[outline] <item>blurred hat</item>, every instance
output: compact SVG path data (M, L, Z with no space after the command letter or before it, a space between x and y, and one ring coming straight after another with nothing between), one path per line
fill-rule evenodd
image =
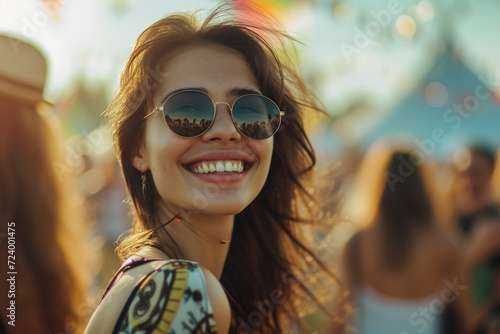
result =
M0 33L0 95L16 99L21 101L35 103L43 101L47 102L43 97L44 84L46 79L47 63L43 54L35 47L28 42L23 40L16 36Z

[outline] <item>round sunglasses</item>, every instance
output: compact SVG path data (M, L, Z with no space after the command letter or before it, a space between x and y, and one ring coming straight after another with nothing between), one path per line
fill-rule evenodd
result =
M193 138L201 135L209 130L214 121L218 104L224 104L228 106L232 120L236 128L241 134L250 139L261 140L269 138L277 132L281 124L281 117L285 115L272 100L262 95L256 94L251 94L240 96L230 105L225 102L214 102L210 96L204 92L195 90L185 90L174 93L164 101L162 106L157 107L150 113L143 118L146 118L158 110L163 112L164 119L168 127L177 135L184 138Z

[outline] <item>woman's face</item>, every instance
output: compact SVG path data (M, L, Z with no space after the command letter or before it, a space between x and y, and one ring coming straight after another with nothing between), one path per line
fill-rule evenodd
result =
M254 200L262 188L268 175L273 146L273 137L263 140L252 140L240 134L232 123L228 106L224 104L218 104L215 118L209 130L195 138L182 138L173 133L165 123L162 112L156 112L147 118L144 140L133 158L133 163L136 168L143 171L150 170L155 184L161 198L159 205L161 214L166 217L184 211L191 213L209 215L233 215L239 213ZM235 99L249 91L260 93L258 82L243 57L230 49L220 46L189 46L181 50L165 64L162 81L154 97L155 106L160 106L165 96L179 89L201 89L208 93L215 102L225 102L231 105Z

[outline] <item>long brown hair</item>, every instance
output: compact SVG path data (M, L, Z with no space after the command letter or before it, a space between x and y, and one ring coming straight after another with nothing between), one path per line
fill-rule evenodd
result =
M385 186L380 198L379 207L379 219L383 234L384 239L383 246L384 258L388 267L397 268L403 265L408 257L412 246L413 232L418 229L427 228L432 226L434 222L434 214L428 191L426 188L421 168L411 162L413 158L410 153L396 151L391 156L384 176L386 181Z
M439 212L437 204L443 201L432 186L435 182L435 168L430 157L420 155L418 151L407 137L396 136L382 139L371 146L365 155L356 176L354 190L345 212L364 228L373 223L379 225L382 232L382 252L384 263L388 270L400 268L405 262L411 250L414 232L435 226L439 227L436 222L442 219L443 213Z
M20 271L18 278L18 321L31 321L30 333L78 332L83 329L83 313L86 290L89 283L88 270L84 249L84 230L81 202L78 201L68 186L70 170L63 157L62 137L58 137L56 124L50 115L50 111L42 105L38 106L0 97L0 155L3 161L0 165L0 220L2 224L2 233L7 233L7 222L14 222L17 265ZM34 306L42 324L43 328L35 328L37 322L32 319L23 318L23 308L27 312L19 295L30 296L23 302L38 303ZM6 238L2 243L2 247L8 243ZM66 169L59 169L59 174L56 168L66 166Z
M274 136L274 146L269 174L263 189L252 203L236 216L232 239L221 280L229 295L233 306L233 322L232 331L282 332L282 318L297 320L297 305L309 291L300 278L306 276L308 268L318 266L325 268L303 240L298 229L312 221L307 210L299 210L315 202L309 192L312 170L316 160L314 152L306 134L303 123L304 112L320 111L314 96L292 66L286 63L278 51L281 41L288 36L270 25L252 26L225 16L230 12L222 6L210 14L206 20L199 22L195 15L179 14L166 17L153 24L140 35L121 76L120 89L107 111L111 120L116 148L135 211L135 219L131 235L123 240L116 251L123 258L130 256L141 247L152 242L149 238L161 224L155 217L154 199L158 196L150 173L148 173L147 195L143 197L141 185L141 173L132 166L132 154L143 140L145 128L144 116L153 109L153 95L159 83L162 64L180 47L204 44L222 45L236 51L246 60L259 83L262 93L276 102L280 108L286 112L281 130Z

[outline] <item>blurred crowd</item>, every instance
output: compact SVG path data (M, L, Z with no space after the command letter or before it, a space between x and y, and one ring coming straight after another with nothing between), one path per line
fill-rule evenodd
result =
M500 333L500 152L488 144L474 143L462 147L444 161L425 156L402 139L379 141L340 174L335 195L340 198L331 209L352 226L352 234L343 236L339 265L331 263L334 273L342 278L350 297L350 315L343 320L345 332L370 333ZM0 154L2 162L0 166L0 226L3 268L7 268L8 238L13 228L6 223L15 222L15 258L16 286L15 310L16 326L8 326L11 301L8 294L9 285L3 285L0 297L2 333L66 333L81 332L97 304L105 286L120 264L113 252L116 240L129 228L127 194L112 150L109 129L104 125L88 135L69 141L65 139L51 106L43 97L46 66L43 55L29 43L12 36L0 36ZM335 325L321 324L310 330L318 333L327 332ZM335 156L333 162L349 162L354 160L347 156ZM0 275L4 283L10 276L2 269ZM93 146L93 150L77 150L85 145ZM259 124L249 125L259 132Z
M175 130L175 132L183 136L189 137L200 133L206 130L210 125L213 122L210 120L201 119L198 123L196 119L190 121L187 119L182 120L178 119L172 119L168 115L165 117L168 125L171 129ZM262 122L257 121L253 123L243 123L238 126L242 132L247 134L251 137L257 138L263 134L277 128L280 121L278 115L276 118L272 119L270 123Z
M350 181L345 182L345 204L342 208L346 218L355 225L354 233L348 239L342 253L342 275L350 293L353 310L349 323L361 333L500 333L500 327L500 254L499 165L500 153L483 143L472 143L460 148L444 162L420 154L416 147L399 138L376 142L364 155L357 172Z

